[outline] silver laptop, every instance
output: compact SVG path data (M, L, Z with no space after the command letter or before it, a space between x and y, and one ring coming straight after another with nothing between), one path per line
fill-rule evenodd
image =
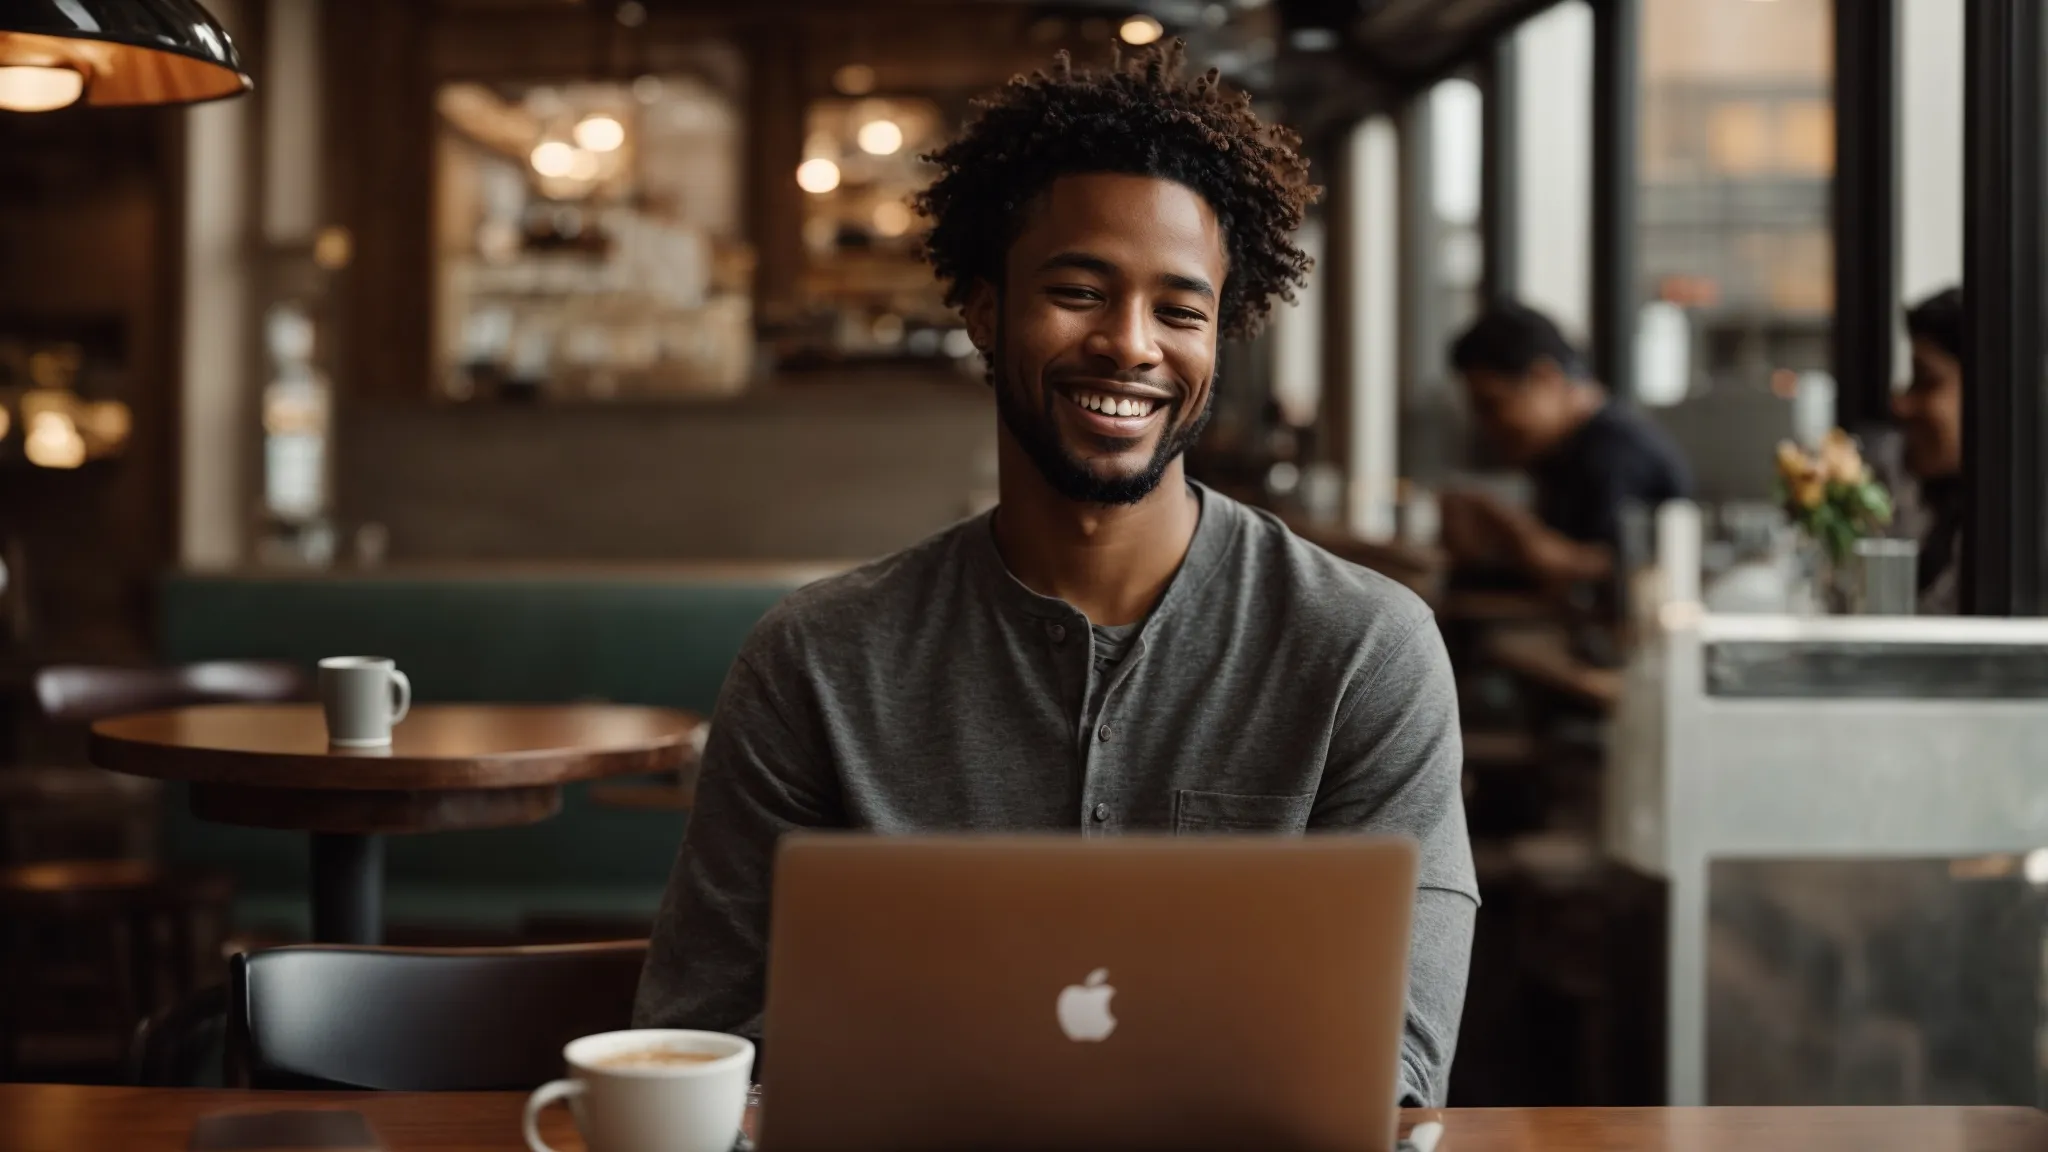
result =
M963 1149L1387 1152L1395 1146L1397 1077L1416 855L1411 841L1350 836L1291 838L878 837L809 834L785 839L776 868L763 1054L762 1148L767 1152L867 1152Z

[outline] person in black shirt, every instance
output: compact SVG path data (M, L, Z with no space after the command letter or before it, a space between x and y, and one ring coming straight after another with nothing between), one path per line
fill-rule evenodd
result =
M1921 502L1933 519L1920 544L1918 577L1920 614L1954 614L1959 610L1957 570L1965 517L1961 475L1963 462L1962 425L1963 377L1961 355L1965 316L1961 292L1951 287L1907 309L1905 320L1912 347L1912 377L1908 387L1894 398L1894 411L1903 434L1905 468L1919 481Z
M1442 497L1443 539L1454 560L1468 566L1512 569L1539 585L1558 588L1615 577L1623 506L1632 502L1649 508L1690 494L1689 470L1676 448L1662 432L1637 413L1612 401L1603 387L1591 379L1578 352L1547 316L1519 304L1500 304L1486 312L1453 342L1450 359L1463 377L1479 429L1504 461L1525 470L1536 486L1533 513L1481 493L1451 492Z

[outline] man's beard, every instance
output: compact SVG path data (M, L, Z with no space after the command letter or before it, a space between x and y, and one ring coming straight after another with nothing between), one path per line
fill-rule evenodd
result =
M1157 488L1169 466L1197 441L1213 412L1216 395L1214 375L1201 414L1184 426L1177 426L1185 398L1170 401L1165 430L1145 468L1135 474L1107 477L1095 476L1086 462L1072 455L1060 441L1053 405L1071 402L1054 389L1045 389L1041 411L1032 412L1008 374L1006 331L999 320L989 373L1001 421L1054 490L1067 500L1102 505L1132 505L1141 502Z

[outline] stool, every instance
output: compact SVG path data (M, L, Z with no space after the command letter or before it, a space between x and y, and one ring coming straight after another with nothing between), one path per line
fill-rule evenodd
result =
M216 872L172 872L145 860L54 861L0 868L0 987L0 1078L117 1079L136 1022L219 977L218 965L233 892L232 879Z
M159 782L83 767L0 767L0 867L52 861L148 858L155 854L159 820Z

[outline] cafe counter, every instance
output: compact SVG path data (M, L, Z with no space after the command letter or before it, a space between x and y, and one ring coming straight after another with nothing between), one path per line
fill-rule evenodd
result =
M1747 1102L1802 1074L1817 1077L1808 1100L1843 1094L1864 1102L1928 1102L1947 1096L2034 1095L2042 1074L2034 1033L2042 990L2041 892L2048 873L2048 697L2048 621L1971 618L1723 616L1682 600L1661 604L1627 670L1612 730L1603 817L1607 853L1668 885L1666 1075L1670 1104ZM1770 1045L1811 1051L1774 1069Z

